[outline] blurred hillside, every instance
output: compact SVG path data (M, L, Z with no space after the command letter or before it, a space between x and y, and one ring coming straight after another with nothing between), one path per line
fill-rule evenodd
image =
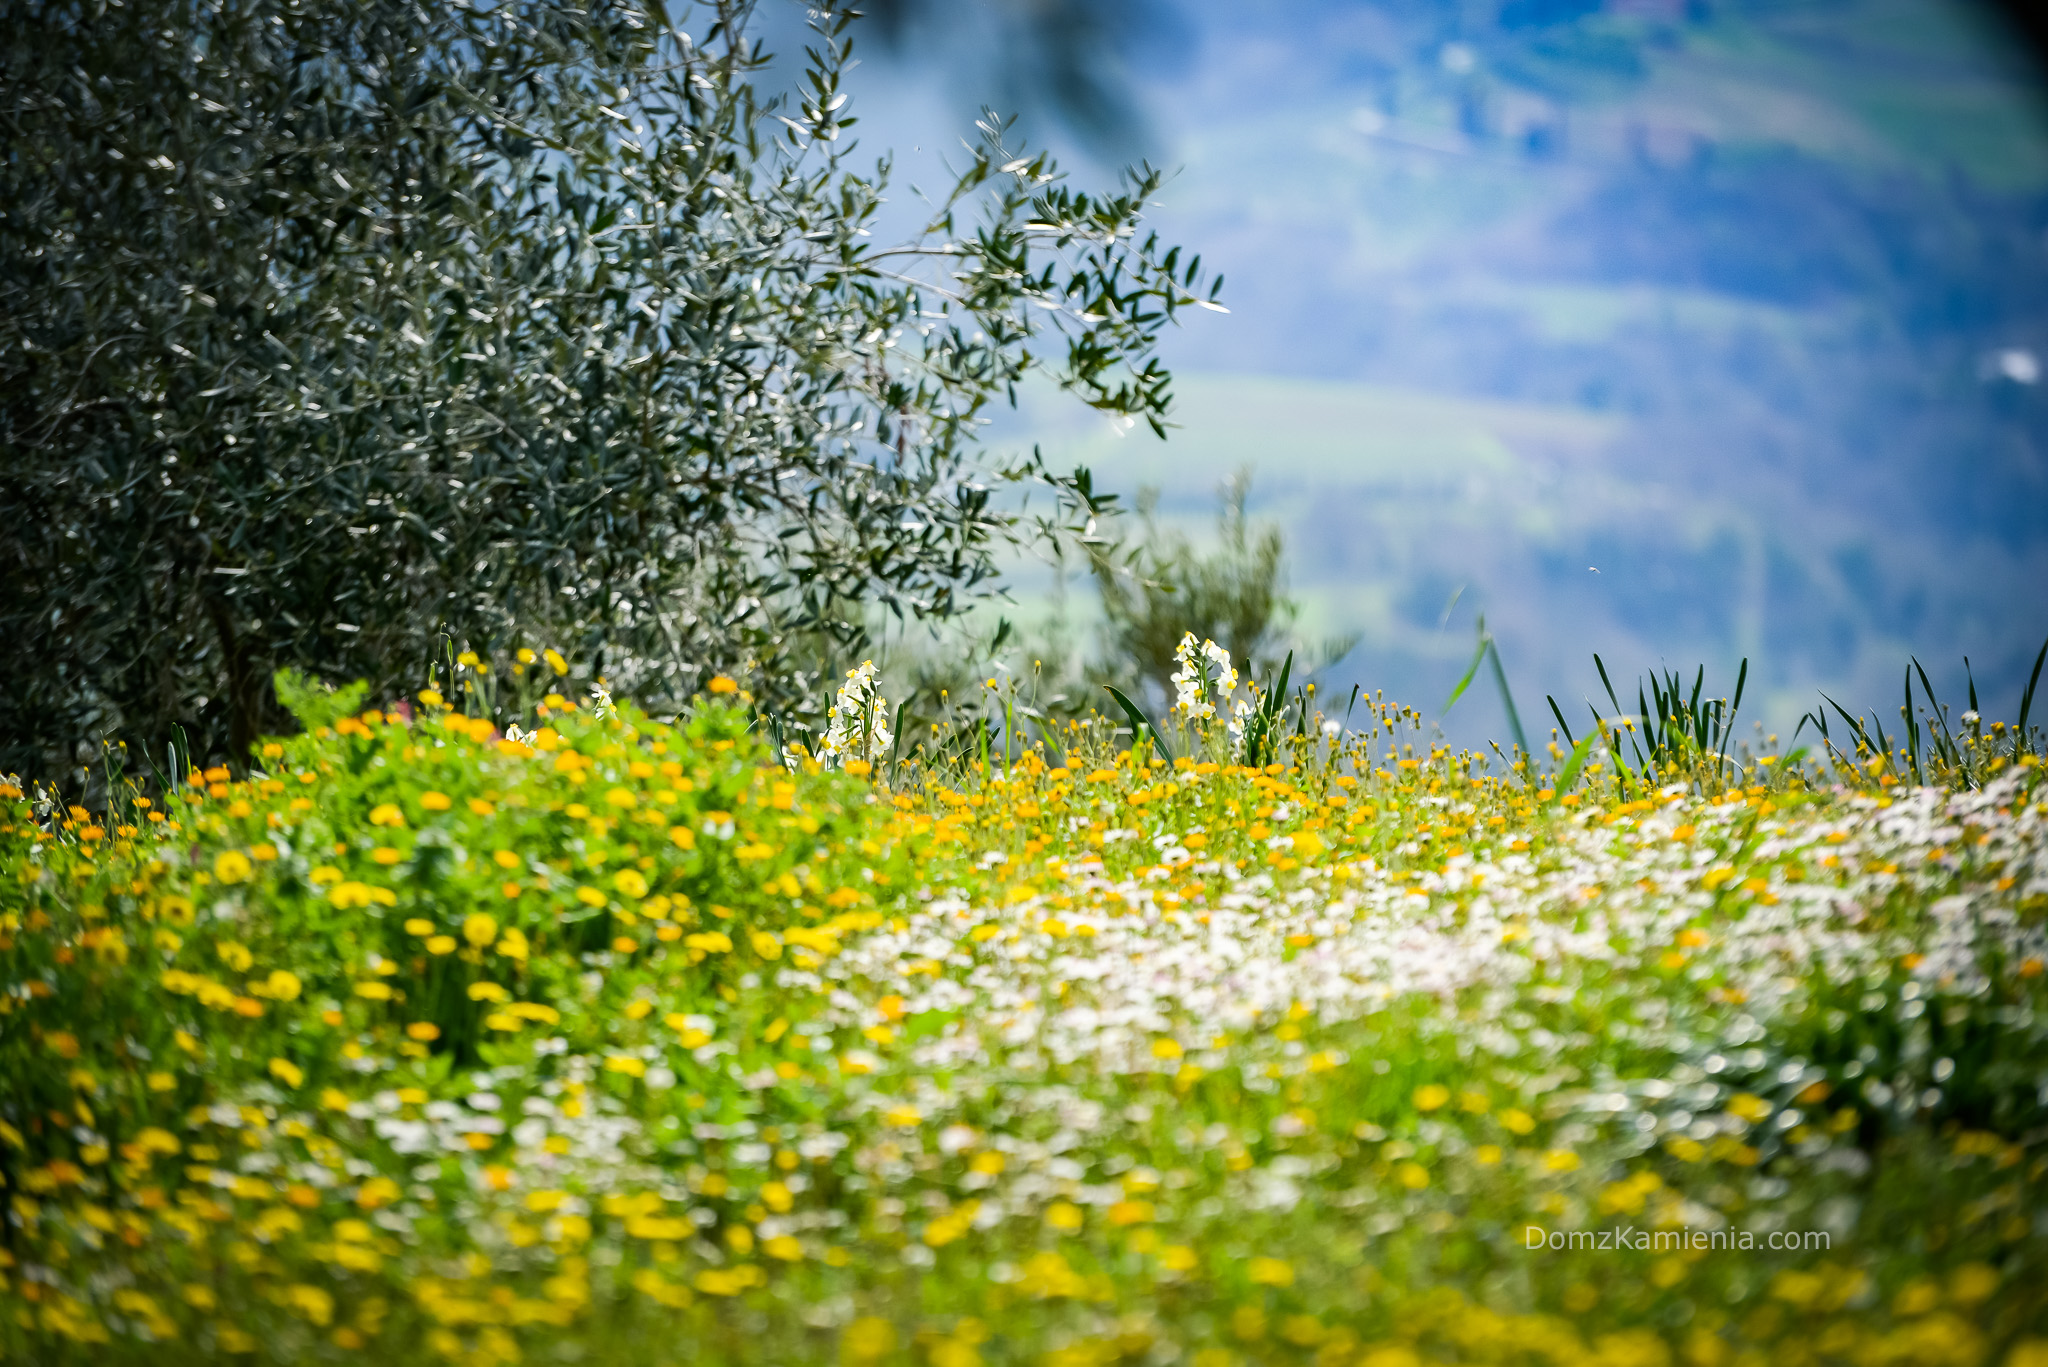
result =
M1813 688L1893 707L1907 651L1959 682L1964 652L2003 712L2048 623L2048 114L2036 71L1990 11L1950 0L1826 0L1822 3L1510 0L1503 4L1184 0L1160 7L1170 41L1131 60L1157 159L1186 168L1169 192L1161 228L1228 273L1229 318L1198 318L1172 343L1184 424L1168 444L1110 434L1068 406L1034 401L1018 428L1115 487L1159 484L1165 513L1206 524L1216 482L1241 462L1254 466L1253 509L1282 520L1312 625L1363 630L1365 641L1337 673L1426 705L1440 700L1469 655L1472 611L1495 627L1526 717L1593 688L1592 650L1626 672L1659 661L1728 676L1747 653L1780 727L1811 703ZM870 68L867 139L911 152L967 118L967 78L943 85L892 61ZM1475 732L1498 729L1485 704L1459 719ZM1027 114L1026 127L1063 141L1053 121Z

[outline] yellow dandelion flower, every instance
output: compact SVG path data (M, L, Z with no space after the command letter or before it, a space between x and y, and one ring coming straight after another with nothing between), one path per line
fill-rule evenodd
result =
M1755 1095L1747 1093L1740 1093L1731 1098L1726 1108L1729 1112L1747 1121L1759 1121L1769 1116L1773 1110L1770 1103Z
M1254 1284L1278 1287L1286 1287L1292 1285L1295 1279L1295 1272L1291 1264L1283 1260L1269 1257L1252 1258L1247 1265L1247 1275Z
M138 1133L135 1142L144 1152L168 1155L177 1155L181 1150L181 1142L168 1131L157 1127L148 1127Z
M452 805L452 799L447 795L437 791L429 791L421 794L419 801L422 808L431 811L448 811Z

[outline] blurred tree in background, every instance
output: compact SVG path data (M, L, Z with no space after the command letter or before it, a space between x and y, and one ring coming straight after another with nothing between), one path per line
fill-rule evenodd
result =
M1138 507L1144 530L1133 557L1121 565L1108 553L1091 556L1091 569L1103 606L1104 660L1121 662L1162 698L1172 699L1171 675L1179 668L1175 653L1185 633L1221 644L1254 675L1277 664L1298 609L1284 594L1282 535L1277 525L1248 526L1245 510L1251 472L1241 469L1219 492L1216 549L1205 552L1183 534L1159 529L1153 520L1154 491L1142 491Z
M1269 687L1290 653L1294 683L1304 685L1348 655L1360 639L1354 633L1311 643L1297 630L1301 605L1288 594L1285 541L1279 526L1246 516L1252 473L1243 468L1219 488L1214 541L1161 526L1155 516L1157 489L1139 490L1136 522L1116 540L1094 537L1080 547L1100 611L1070 613L1068 566L1056 563L1048 615L1019 629L1007 616L988 622L988 609L937 629L889 641L886 695L901 702L905 753L921 743L973 743L977 715L985 717L992 737L1013 724L1026 744L1054 719L1077 717L1104 708L1104 685L1115 685L1164 717L1175 696L1176 650L1186 633L1224 645L1249 678ZM1117 495L1093 495L1097 505L1115 505Z
M1096 670L1107 682L1142 685L1165 706L1175 696L1171 678L1179 667L1175 653L1185 633L1223 645L1251 676L1263 679L1277 671L1285 654L1294 653L1297 680L1341 659L1357 644L1357 636L1335 638L1313 649L1295 638L1300 606L1286 594L1284 538L1277 524L1252 525L1245 512L1252 472L1242 468L1218 491L1217 544L1207 549L1180 532L1160 529L1152 519L1153 491L1142 491L1138 506L1142 529L1124 561L1100 549L1090 555L1090 567L1103 605L1103 656Z
M268 680L279 666L404 691L449 642L500 659L519 643L555 644L656 708L716 671L745 671L772 709L814 707L826 654L856 651L876 611L942 620L986 590L1003 544L1092 525L1091 491L1032 460L991 464L975 452L977 416L1037 370L1099 409L1161 426L1171 398L1154 339L1204 280L1138 231L1155 174L1099 198L1064 189L1047 157L1018 153L992 118L956 187L915 239L888 247L869 240L889 166L855 169L842 90L851 13L825 6L795 95L773 96L740 0L665 15L635 1L425 6L401 0L254 0L106 7L83 0L5 0L0 13L0 624L21 662L0 702L0 772L56 773L114 733L151 743L182 722L199 757L242 750L276 716ZM1054 501L1035 513L997 492L1005 482L1040 486Z

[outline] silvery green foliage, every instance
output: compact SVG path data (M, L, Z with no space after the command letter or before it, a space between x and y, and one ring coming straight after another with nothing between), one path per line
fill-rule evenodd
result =
M52 772L113 731L154 745L182 722L199 757L241 750L275 715L268 680L280 666L393 691L417 684L446 634L488 656L545 639L655 708L720 670L743 675L767 707L799 713L876 612L943 618L991 586L995 552L1012 539L1083 532L1100 502L1082 477L981 457L973 440L983 411L1036 369L1100 410L1161 426L1171 397L1153 342L1206 279L1139 228L1159 175L1145 170L1108 197L1069 191L1045 156L1016 152L993 117L922 233L892 246L871 238L889 166L857 160L841 85L853 15L824 6L795 94L774 98L742 4L416 4L398 0L186 0L169 4L4 0L0 13L0 625L18 661L0 703L0 771ZM1039 512L999 492L1006 482L1040 487Z

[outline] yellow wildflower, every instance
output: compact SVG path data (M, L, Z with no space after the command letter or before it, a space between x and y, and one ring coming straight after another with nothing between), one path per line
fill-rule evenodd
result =
M1269 1257L1258 1257L1250 1260L1247 1266L1247 1275L1254 1284L1284 1287L1292 1285L1295 1279L1295 1272L1291 1264L1283 1260Z

